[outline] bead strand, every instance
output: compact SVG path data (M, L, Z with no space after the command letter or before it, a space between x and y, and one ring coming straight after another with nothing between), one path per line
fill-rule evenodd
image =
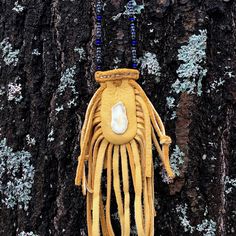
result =
M137 68L137 48L136 31L135 23L136 19L134 15L134 9L133 0L129 0L128 5L128 9L130 17L129 16L130 25L131 41L131 50L132 66L133 68Z
M103 5L102 0L97 0L96 5L96 39L95 44L96 42L96 69L101 71L102 67L102 19L102 15ZM134 9L134 4L133 0L129 0L128 3L129 18L130 24L131 44L131 54L132 64L132 68L137 68L137 49L136 30L135 23L136 21Z
M97 0L96 7L96 40L96 68L97 70L101 70L102 58L102 11L103 5L101 0Z

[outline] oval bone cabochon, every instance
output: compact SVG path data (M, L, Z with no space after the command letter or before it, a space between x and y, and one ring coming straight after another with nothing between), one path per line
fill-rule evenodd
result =
M136 134L137 129L136 118L136 109L134 89L129 85L128 80L122 80L119 86L115 85L112 81L108 81L106 89L102 92L101 107L101 125L104 137L113 144L124 144L128 142L133 139Z
M117 134L122 134L127 130L128 126L128 121L126 113L126 109L123 103L120 101L112 107L111 116L112 116L111 121L111 125L112 131L116 133Z

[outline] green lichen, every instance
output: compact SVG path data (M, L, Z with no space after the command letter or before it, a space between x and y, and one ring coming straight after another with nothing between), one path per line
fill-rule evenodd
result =
M39 236L31 231L29 232L28 232L23 231L17 235L20 236Z
M171 167L173 171L176 176L180 176L180 167L183 165L184 161L185 154L181 151L178 145L176 145L170 157L170 161Z
M135 11L131 12L130 11L128 7L128 4L125 5L125 9L126 9L124 13L122 14L126 15L141 14L141 12L144 8L144 5L138 5L135 0L131 0L133 4L133 10Z
M206 55L206 49L207 31L205 30L199 30L200 34L197 35L193 35L190 37L187 45L183 45L178 51L178 60L182 61L183 62L179 67L177 70L177 75L178 73L179 78L195 78L202 74L206 74L206 69L201 65L205 63Z
M177 118L177 115L176 111L172 111L172 113L170 119L171 120L173 120Z
M59 95L58 97L62 95L67 91L70 91L70 95L71 99L65 103L65 101L58 100L56 103L56 107L55 110L57 115L60 111L61 111L67 108L72 108L72 106L76 106L77 105L76 101L78 97L78 92L75 85L76 84L75 77L76 73L75 71L76 67L75 65L71 67L66 69L62 74L61 78L60 79L60 83L57 90L57 95Z
M187 45L183 45L178 51L178 60L182 62L177 70L178 77L180 77L176 81L172 86L173 91L176 93L184 92L191 93L195 93L195 87L197 91L197 95L201 96L202 92L202 80L208 71L205 67L206 54L206 50L207 30L199 30L200 34L196 35L192 35L189 39Z
M47 141L50 142L54 141L55 138L53 137L54 133L54 128L52 127L49 134L48 133Z
M181 80L177 79L172 85L172 88L174 92L178 94L183 92L187 92L189 94L194 93L194 90L196 86L194 78L192 81L190 81L187 79Z
M215 93L219 92L220 88L224 85L225 81L226 80L222 80L220 77L218 80L215 80L211 82L210 87L207 91L207 93L213 92L217 92Z
M1 201L9 208L13 208L17 205L27 211L29 203L31 199L31 191L33 184L34 180L34 176L35 170L31 163L31 154L25 150L14 152L12 148L7 146L6 139L0 140L0 187Z
M21 92L22 88L20 83L15 82L13 83L9 83L8 86L7 94L8 98L8 101L15 101L13 102L18 103L23 99L22 94Z
M63 71L61 78L60 79L60 83L58 87L57 92L60 94L58 95L62 95L67 88L71 89L71 90L73 94L77 94L78 93L75 88L75 82L74 77L76 73L75 71L76 67L75 65L70 68L67 68L64 73Z
M133 4L133 12L131 12L128 6L128 2L125 6L125 11L123 13L119 13L111 18L115 21L119 19L122 15L136 15L141 14L141 11L144 10L144 5L138 5L135 0L132 0Z
M200 223L202 224L198 224L196 228L197 231L202 233L203 236L215 236L216 234L216 222L215 222L212 220L205 219Z
M119 67L120 66L118 66L121 61L118 57L115 57L113 60L113 61L115 64L114 69L115 67L115 69Z
M187 204L183 204L185 205L178 205L176 208L176 210L179 214L179 218L181 225L184 229L185 232L188 232L193 233L195 229L196 228L192 226L189 219L188 220L187 211Z
M166 97L167 105L168 108L172 108L175 107L175 103L174 105L175 101L175 98L173 97Z
M188 207L187 204L181 204L176 207L176 211L180 214L178 215L181 225L184 229L185 232L193 233L196 231L200 232L202 236L215 236L216 234L216 226L217 226L216 222L211 219L208 219L206 218L201 221L201 223L195 226L192 225L187 215L187 211ZM205 218L207 214L208 213L207 208L204 214Z
M68 108L72 108L74 106L75 107L77 105L76 100L74 97L73 99L68 101L67 104Z
M177 111L173 110L176 106L175 102L175 98L170 96L166 97L167 106L171 112L171 116L170 118L171 120L176 118L177 117L176 112Z
M36 48L34 50L33 48L32 55L40 56L42 54L38 51L40 50Z
M30 146L30 147L35 145L36 143L36 142L35 138L32 138L29 133L28 135L27 133L26 137L26 141L28 146Z
M231 78L235 78L235 71L229 66L225 66L225 70L226 70L224 74L226 76L230 78L231 80ZM230 60L231 60L231 58L227 59Z
M139 58L138 62L140 63L140 68L143 73L146 69L148 73L148 74L153 75L155 76L155 80L158 82L160 78L161 72L160 74L161 69L157 58L157 55L153 53L149 52L144 52L146 53L142 56L144 57Z
M184 162L184 159L185 155L180 149L178 145L176 145L170 157L170 164L173 171L176 176L180 176L180 169L182 166ZM166 172L163 168L162 170L161 175L163 183L170 183L171 181L168 177Z
M206 51L207 43L206 45L207 35L207 30L199 30L200 34L196 35L192 35L189 39L187 45L183 45L178 51L178 61L182 62L179 66L177 70L178 79L171 85L171 93L179 94L183 93L192 94L196 94L201 97L202 91L202 79L206 76L207 70L205 67L206 55ZM174 105L173 98L171 101L169 96L167 102L168 108L172 111L170 119L174 119L177 118L175 108L179 105Z
M0 49L2 52L2 56L4 61L6 65L10 66L11 65L16 66L18 62L19 49L15 49L15 51L12 46L9 42L9 38L5 38L1 43L0 41Z
M225 186L226 186L225 190L226 194L228 194L232 192L234 188L235 190L236 186L236 177L235 179L231 178L228 176L226 176L225 181Z
M86 54L84 48L80 47L76 47L75 49L74 47L74 52L78 53L80 57L79 58L79 62L81 62L81 61L86 59Z
M64 110L64 106L62 105L61 106L57 106L55 109L56 113L56 116L59 112Z
M12 10L18 13L20 13L25 9L24 6L20 5L17 0L14 4L15 5L13 9Z

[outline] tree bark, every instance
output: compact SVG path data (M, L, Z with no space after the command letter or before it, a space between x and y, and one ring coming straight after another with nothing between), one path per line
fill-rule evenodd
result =
M5 146L12 148L8 155L1 145L0 157L5 166L8 159L24 151L30 154L30 164L35 168L32 188L29 193L31 197L27 209L21 208L21 201L15 195L13 207L3 203L7 196L6 189L8 179L12 177L11 169L0 167L4 174L2 178L0 196L0 235L6 236L33 233L40 236L53 235L87 235L86 222L86 199L82 195L81 190L74 185L75 172L79 153L79 137L87 105L98 86L94 80L95 64L95 1L55 0L15 1L0 0L0 64L0 140L6 140ZM235 136L236 130L236 84L235 80L236 58L236 28L235 24L236 2L228 0L215 1L211 0L152 0L148 1L136 1L139 6L143 5L144 9L137 15L138 55L140 59L139 68L143 65L144 55L148 52L156 55L160 68L160 77L148 70L148 65L142 70L140 83L164 121L168 135L172 137L171 154L177 145L184 154L182 165L178 166L180 174L170 185L162 181L160 164L155 170L155 190L156 204L155 235L163 236L200 235L236 235L236 158ZM105 69L111 69L115 67L130 67L131 62L129 22L125 14L117 15L124 12L127 0L105 1L103 21L104 46L103 56ZM198 96L195 89L191 94L185 91L173 93L173 85L179 76L177 71L182 62L178 57L180 48L188 44L191 36L200 34L200 30L207 30L206 60L201 65L208 71L202 80L202 95ZM176 103L174 108L168 107L166 98L172 96ZM19 170L14 178L24 175L23 170ZM176 118L171 119L171 113L176 110ZM132 234L136 235L133 227ZM159 159L155 153L154 158Z

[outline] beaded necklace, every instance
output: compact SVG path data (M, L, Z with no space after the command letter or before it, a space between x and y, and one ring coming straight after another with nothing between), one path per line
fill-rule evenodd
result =
M102 19L103 5L101 0L97 0L96 7L96 69L101 71L102 67ZM136 32L135 21L136 19L134 13L134 9L133 0L129 0L128 3L128 8L130 25L131 43L131 52L132 64L132 68L137 68L137 51L136 46L137 48Z
M154 236L154 219L155 215L154 200L154 166L152 152L152 145L154 144L168 176L170 180L175 177L171 168L169 160L169 146L171 142L171 138L166 135L164 126L159 115L143 90L136 81L139 77L139 72L136 68L137 66L136 39L135 22L133 0L128 1L131 38L132 69L126 68L122 68L105 71L101 71L102 67L102 4L101 0L97 0L96 9L97 26L96 31L96 62L97 70L95 73L95 80L100 84L100 88L96 91L88 106L80 138L80 146L81 152L78 158L78 163L75 180L75 184L82 187L83 194L87 196L87 227L89 236L100 236L100 227L103 235L113 236L116 235L129 236L131 232L130 205L134 204L134 218L138 236ZM120 225L120 234L114 231L110 212L112 191L114 193L117 206ZM103 175L106 175L106 192L101 188ZM131 184L134 188L135 199L131 199L129 190ZM106 200L102 199L105 194Z

